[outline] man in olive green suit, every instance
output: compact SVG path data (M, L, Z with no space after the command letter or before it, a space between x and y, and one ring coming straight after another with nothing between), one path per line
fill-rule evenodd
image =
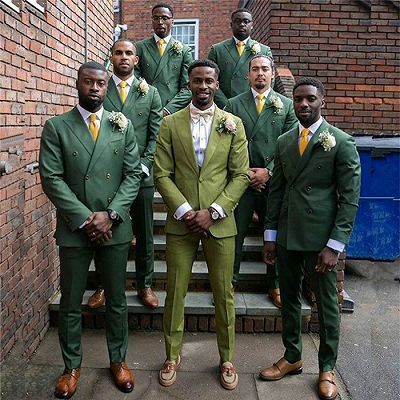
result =
M296 118L291 100L275 92L271 87L271 83L274 76L274 63L271 56L256 55L251 58L249 65L248 77L251 87L245 92L229 100L225 110L241 118L245 128L248 145L250 168L253 174L250 185L240 200L239 204L235 211L235 216L238 232L236 239L233 284L234 288L238 282L243 243L254 211L258 214L259 220L263 225L266 211L269 180L273 173L275 148L278 137L296 125ZM267 285L268 293L277 307L281 307L279 287L275 266L267 266Z
M234 238L236 234L236 228L233 211L249 182L247 143L242 122L236 117L217 108L213 102L214 94L218 86L218 66L209 60L194 61L189 68L189 86L192 92L192 103L186 108L170 116L164 118L158 138L154 166L155 183L168 208L166 228L167 294L164 315L164 334L167 359L160 371L159 380L161 385L170 386L175 382L177 369L179 368L184 324L184 302L190 278L192 265L201 239L209 273L210 281L214 297L217 339L220 358L220 384L226 389L234 389L238 382L238 377L232 362L234 347L235 311L231 282L234 254Z
M78 72L77 85L79 104L70 111L47 121L42 132L39 164L43 189L56 208L57 223L55 237L59 246L61 295L59 313L59 338L65 369L56 384L55 396L62 399L71 397L76 392L82 358L81 337L81 304L86 285L89 266L93 257L97 258L104 280L104 287L107 298L106 311L106 332L111 371L117 386L123 392L133 391L134 379L125 362L128 334L127 308L125 293L126 265L132 230L129 214L129 209L139 190L141 173L140 159L132 125L126 118L112 115L102 108L108 80L107 72L103 66L92 61L82 65Z
M321 109L324 105L325 90L321 82L313 78L303 78L296 83L293 94L295 112L299 122L298 126L278 138L275 156L275 165L269 193L264 239L264 258L266 263L273 263L277 253L282 303L283 332L282 337L286 350L283 358L271 367L260 371L260 377L265 380L279 380L287 374L297 374L302 372L301 351L301 291L304 268L308 271L316 298L320 327L320 345L318 355L320 372L318 390L319 398L326 400L336 399L337 392L333 369L337 358L339 335L339 312L335 269L339 254L348 243L358 206L360 189L360 162L353 137L327 123L321 116Z
M218 65L221 72L220 77L220 86L215 96L215 101L219 108L223 108L226 106L228 99L236 96L248 90L249 86L247 78L249 61L256 54L260 54L267 55L272 57L271 49L267 46L257 42L249 37L253 27L252 16L249 10L241 8L234 11L231 15L231 25L233 37L212 46L209 53L208 58L213 61Z
M191 49L186 45L178 41L171 36L171 31L173 24L173 10L171 6L167 4L162 3L154 6L152 10L152 23L154 31L154 36L140 41L135 44L139 61L135 68L135 74L137 78L143 77L150 84L156 87L160 95L164 112L164 115L169 115L183 108L188 105L191 99L191 94L187 87L188 81L188 75L187 70L189 65L192 61Z
M133 43L125 39L119 39L112 47L111 61L113 65L113 75L109 81L107 93L104 103L104 108L109 111L119 111L132 121L141 159L142 177L139 193L131 208L131 214L134 233L136 237L136 246L135 259L137 288L138 296L145 305L151 308L157 308L158 300L151 287L154 268L153 219L153 211L154 183L152 170L157 137L162 118L162 109L160 97L157 91L154 87L147 84L145 80L139 80L133 75L133 70L138 60ZM88 304L92 308L96 308L104 303L104 289L99 289L90 298Z

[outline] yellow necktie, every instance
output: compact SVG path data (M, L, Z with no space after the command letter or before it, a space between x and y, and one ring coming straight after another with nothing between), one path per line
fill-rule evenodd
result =
M301 132L299 143L299 149L300 155L304 155L303 154L308 144L308 136L310 132L310 130L308 129L303 129Z
M237 43L237 47L239 55L240 57L243 54L244 48L245 45L243 41L238 41Z
M158 47L161 58L163 56L165 48L164 50L165 39L164 41L164 39L160 39L158 42Z
M97 118L96 114L91 114L89 117L89 130L91 134L94 141L96 142L98 136L99 130L95 122Z
M120 89L119 93L122 104L126 101L127 96L126 85L127 87L127 82L123 81L122 80L119 84Z
M262 95L258 95L256 96L257 100L257 110L259 114L262 112L263 107L265 99L266 98Z

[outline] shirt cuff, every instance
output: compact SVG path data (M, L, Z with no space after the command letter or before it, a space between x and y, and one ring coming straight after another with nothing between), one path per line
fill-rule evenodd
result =
M149 176L150 175L149 170L144 164L141 164L142 170L143 173L147 176Z
M345 244L339 241L333 239L329 239L327 243L327 247L328 247L341 253L345 248Z
M224 211L222 207L215 203L212 203L210 207L214 208L217 211L221 218L222 218L226 217L226 213Z
M87 225L87 221L86 220L83 222L84 223L80 225L79 228L80 229L81 229L85 226Z
M171 114L168 109L164 107L163 110L164 111L169 115Z
M177 208L173 216L177 220L181 220L184 215L189 211L193 209L192 208L188 202L185 202Z
M266 229L264 232L264 241L268 241L275 242L277 237L277 230L272 230Z

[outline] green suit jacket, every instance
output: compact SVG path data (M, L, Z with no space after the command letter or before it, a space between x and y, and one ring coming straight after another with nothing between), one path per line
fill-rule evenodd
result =
M249 165L246 138L243 125L240 119L230 114L224 112L216 107L214 118L202 168L199 169L195 156L191 130L191 120L189 106L170 116L164 118L157 141L154 168L155 183L168 208L168 214L165 232L180 235L188 233L185 222L176 220L173 215L177 208L187 201L194 210L205 209L215 202L224 209L227 216L212 225L209 230L214 237L219 238L233 236L237 233L233 212L239 200L249 183L248 170ZM216 128L221 121L222 115L228 115L234 120L237 126L237 130L235 134L217 132Z
M276 144L278 137L295 126L297 121L291 100L271 90L264 104L263 111L259 114L257 110L252 91L249 88L246 92L228 100L225 110L241 118L243 122L248 142L248 147L250 163L250 167L263 167L273 171ZM278 110L270 99L279 98L282 102L283 107Z
M123 105L120 99L119 92L112 77L109 81L107 93L104 103L104 108L109 111L120 111L132 122L142 164L148 168L150 175L148 176L143 175L141 183L141 187L150 187L154 185L152 169L153 169L154 154L156 146L156 141L163 115L161 101L157 89L149 85L149 92L145 95L141 95L138 91L139 80L135 79L129 91L128 96Z
M249 61L255 54L251 49L253 44L257 42L250 38L247 42L242 56L239 56L234 38L230 38L222 42L213 45L209 51L208 58L216 63L220 69L219 82L220 86L215 96L215 101L219 108L223 108L226 106L228 99L236 96L248 90L249 84L247 77ZM267 46L259 43L261 50L259 54L272 56L271 49Z
M278 138L275 159L275 167L269 190L266 224L266 228L278 230L278 243L289 250L302 251L319 251L326 246L327 242L330 238L348 244L358 206L360 189L360 162L354 140L351 136L324 121L313 136L301 157L298 148L298 126ZM320 133L327 131L333 135L337 144L329 151L325 151L319 140Z
M183 108L191 102L191 93L188 88L188 67L193 60L190 49L187 45L183 45L182 52L178 55L173 46L176 41L172 36L161 58L154 36L135 43L136 51L139 58L139 62L135 67L135 75L137 78L141 77L145 78L148 83L156 87L160 95L163 107L167 109L171 114Z
M128 242L132 237L132 229L129 214L129 209L139 190L141 174L140 159L132 125L129 120L127 127L122 131L108 120L110 113L105 110L102 117L98 138L95 145L86 124L76 107L70 111L46 121L42 134L39 161L40 173L43 189L56 208L57 222L55 235L58 246L79 247L91 246L84 229L78 229L94 211L104 211L109 208L118 212L123 222L117 225L113 224L113 238L105 243L110 245Z

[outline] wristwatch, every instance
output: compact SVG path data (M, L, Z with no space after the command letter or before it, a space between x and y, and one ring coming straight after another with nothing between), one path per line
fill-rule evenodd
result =
M107 212L109 217L112 221L117 223L121 222L120 216L119 215L116 211L111 209L107 209Z
M220 219L220 216L217 210L216 211L213 207L209 207L208 210L210 213L212 221L216 221Z
M273 174L272 170L271 170L267 168L267 172L270 177L274 176L273 175Z

